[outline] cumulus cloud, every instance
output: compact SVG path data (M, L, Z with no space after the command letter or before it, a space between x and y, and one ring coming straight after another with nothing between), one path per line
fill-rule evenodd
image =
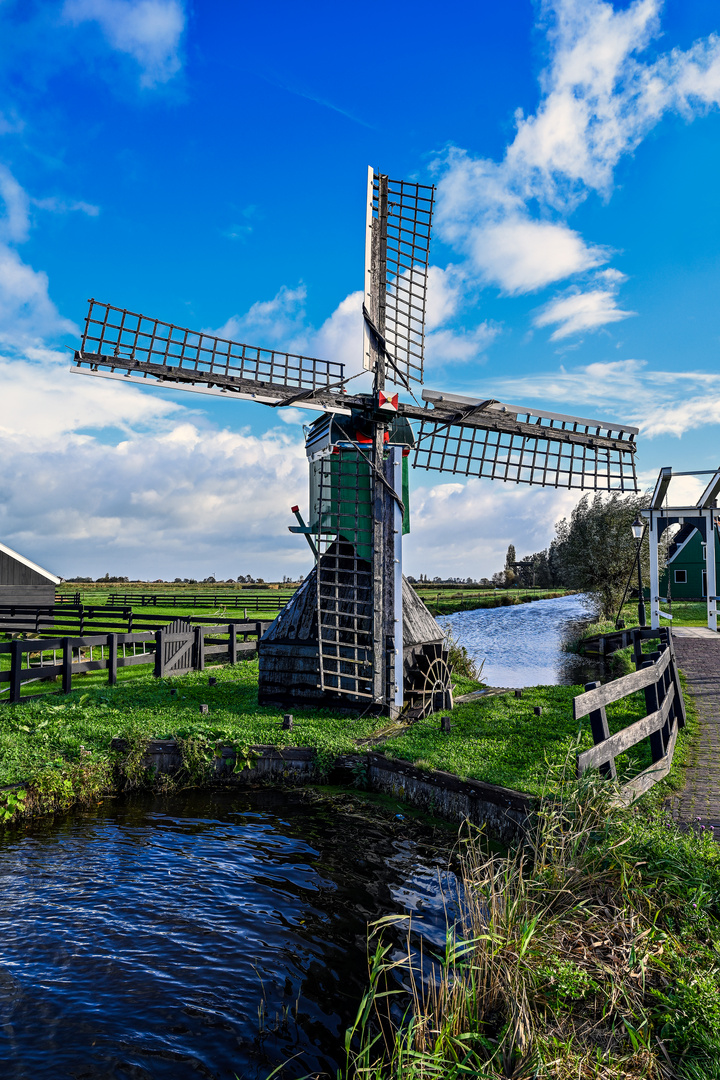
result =
M75 25L86 22L97 22L110 47L132 57L141 68L141 85L150 88L169 81L181 69L180 44L185 25L185 10L180 0L65 0L63 15L66 21Z
M432 473L414 472L411 496L412 528L404 546L404 571L417 576L421 573L473 577L490 576L504 565L508 544L516 544L520 555L543 549L548 545L554 534L554 521L570 513L582 493L540 489L476 479L465 482L427 482Z
M283 347L292 352L299 337L301 340L305 332L305 311L306 287L301 283L295 289L283 285L271 300L255 302L244 315L233 315L219 328L210 332L220 337L245 344L267 347Z
M609 289L593 289L586 292L577 291L551 301L536 314L533 320L534 325L538 327L557 325L557 329L551 334L551 340L560 340L570 335L596 329L604 325L630 317L634 312L623 310L617 306L617 298L615 292Z
M586 241L566 222L569 215L592 190L607 198L611 193L615 168L622 157L632 152L664 115L673 110L689 119L720 104L720 38L713 34L688 48L642 60L660 31L661 0L636 0L620 11L604 0L549 0L542 7L542 20L548 35L549 61L540 78L541 98L534 115L516 114L516 133L501 162L475 158L459 148L451 148L441 165L436 222L441 236L467 256L467 270L510 295L532 292L548 285L593 270L607 262L612 254L603 247ZM559 323L554 338L603 326L627 315L610 298L595 290L583 301L556 301L544 325ZM573 316L557 320L549 317L566 310ZM609 268L605 273L617 282L619 272Z
M32 440L0 432L0 453L4 460L13 459L13 469L5 479L0 516L0 536L13 547L29 553L64 576L80 573L101 574L108 570L135 576L234 576L248 572L266 577L308 570L310 562L306 546L288 533L291 504L307 504L307 466L301 438L287 428L256 437L245 431L203 429L183 419L171 426L146 432L138 431L114 446L93 438L37 437ZM116 396L128 402L128 388L116 389ZM98 484L98 476L112 477L112 483ZM99 380L87 380L97 392Z

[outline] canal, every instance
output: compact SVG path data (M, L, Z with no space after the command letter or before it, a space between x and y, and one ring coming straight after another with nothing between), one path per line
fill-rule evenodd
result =
M428 949L445 945L444 892L453 893L448 857L458 831L410 818L396 805L374 806L358 796L268 790L252 793L192 792L163 799L106 800L92 812L77 811L0 840L0 1059L2 1080L126 1080L203 1078L261 1080L285 1060L291 1062L281 1075L287 1080L322 1072L334 1078L342 1062L343 1033L354 1020L367 980L366 923L386 914L410 914Z
M567 596L504 607L463 611L438 618L438 622L449 627L455 640L466 647L478 664L484 662L482 679L490 685L500 687L519 687L538 685L578 685L603 676L600 664L564 650L566 643L576 637L578 629L593 620L595 610L592 600L582 593Z

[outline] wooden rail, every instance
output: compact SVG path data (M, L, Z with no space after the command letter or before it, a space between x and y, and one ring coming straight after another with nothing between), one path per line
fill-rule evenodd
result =
M134 612L131 607L121 608L105 605L62 604L40 606L0 605L0 632L31 632L53 636L83 636L87 633L118 632L126 633L155 631L171 622L171 616L153 615ZM217 615L201 617L195 616L191 618L192 623L217 622ZM242 618L230 620L239 624L249 621L245 613Z
M220 607L258 611L262 609L281 611L289 601L279 595L271 595L276 590L267 590L267 596L264 591L253 595L243 595L242 591L226 592L174 593L114 592L109 595L106 605L114 607L138 606L196 608Z
M637 671L605 684L587 683L583 694L578 695L573 702L574 719L589 716L594 743L594 747L577 755L578 776L589 768L598 768L602 774L617 779L615 757L649 737L652 761L650 766L620 788L620 800L627 806L669 773L679 728L685 726L685 708L671 635L665 627L658 631L632 631ZM614 734L609 734L606 706L640 690L644 690L646 713L645 717ZM648 655L641 653L642 641L653 636L660 637L660 650Z
M0 704L14 704L49 695L44 694L21 696L21 688L25 683L62 678L62 693L71 692L73 676L95 670L108 670L108 685L116 685L118 668L153 663L155 677L204 669L206 658L229 659L232 664L257 652L258 641L269 625L269 621L254 620L243 622L236 621L210 626L193 626L182 632L169 632L164 626L155 631L128 634L114 633L74 637L18 639L0 644L0 655L10 654L10 669L0 670ZM183 655L181 666L173 663L178 651L175 647L189 639L191 646ZM4 697L6 691L2 683L9 683L9 699Z

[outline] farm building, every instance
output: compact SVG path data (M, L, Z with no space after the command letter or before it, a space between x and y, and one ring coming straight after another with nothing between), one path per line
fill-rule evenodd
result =
M668 578L671 598L677 600L704 599L707 594L706 544L697 528L689 522L682 525L669 546L666 570L662 574L660 585L660 594L664 597L668 595ZM716 567L720 565L720 531L716 525L714 529Z
M55 599L55 588L62 580L0 542L0 607L11 605L25 606L52 605Z

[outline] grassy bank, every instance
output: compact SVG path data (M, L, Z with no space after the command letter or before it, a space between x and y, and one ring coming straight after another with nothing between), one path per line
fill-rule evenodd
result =
M419 960L410 926L404 954L392 919L373 927L370 939L370 984L347 1042L348 1056L345 1080L458 1080L462 1078L535 1080L719 1080L720 1071L720 848L704 830L681 833L659 809L660 791L640 809L622 813L609 806L611 789L595 776L582 783L567 781L542 803L536 825L526 844L506 855L490 854L474 833L460 847L462 889L449 922L445 955Z
M661 620L661 625L673 627L680 626L707 626L707 609L704 603L678 601L672 603L672 623L668 620ZM611 633L615 631L615 619L611 620L598 620L586 626L578 637L578 641L599 634ZM625 621L626 627L631 628L638 625L638 606L635 602L624 605L620 617ZM649 605L646 605L646 616L649 626ZM661 605L663 611L667 610L666 605Z
M27 810L43 811L93 798L104 785L121 789L155 782L140 767L145 741L151 738L178 738L185 754L186 768L177 783L190 784L206 782L218 740L239 750L241 766L252 744L311 747L318 751L320 765L330 765L339 754L362 751L362 742L387 727L387 720L314 709L293 709L294 725L291 731L281 729L282 713L276 708L258 706L256 661L212 669L218 685L208 686L208 672L156 680L147 669L124 669L116 687L107 687L103 673L91 673L76 680L83 685L68 695L53 695L23 705L0 707L0 786L22 783L28 792ZM518 700L512 694L485 698L455 706L450 734L440 733L438 716L432 716L388 739L378 749L390 757L535 794L544 791L548 767L559 766L574 748L592 745L587 719L579 726L572 718L572 699L581 687L550 687L528 688ZM612 732L640 717L645 703L637 695L607 708ZM109 747L114 736L123 737L132 749L129 755L115 755ZM472 690L478 684L455 676L458 691ZM681 734L675 757L681 762L687 738ZM635 756L635 769L649 763L641 749ZM208 705L208 714L200 714L200 704ZM543 709L540 718L532 710L539 705Z
M414 588L433 615L451 614L459 611L494 608L532 602L537 600L555 598L571 594L574 590L523 589L519 588L482 590L475 587L435 589L429 586L415 585Z

